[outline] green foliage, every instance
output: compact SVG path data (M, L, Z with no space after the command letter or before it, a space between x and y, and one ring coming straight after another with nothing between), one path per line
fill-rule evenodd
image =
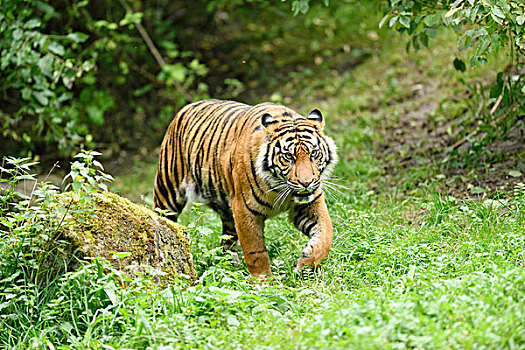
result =
M174 30L159 33L159 41L166 52L167 60L155 57L145 42L149 37L136 29L143 21L152 20L157 27L168 28L168 22L163 19L152 18L160 8L148 7L149 12L136 12L123 6L126 2L112 1L103 19L97 19L99 9L108 5L97 0L76 2L71 5L66 1L14 1L2 2L0 10L0 34L4 40L0 43L1 59L1 99L0 122L3 138L7 140L8 152L18 154L42 154L58 148L59 154L68 157L74 155L82 146L93 147L94 142L125 142L131 137L125 128L145 130L144 113L157 116L159 109L149 107L144 101L162 90L162 105L171 104L180 105L187 101L189 94L186 90L195 88L195 97L206 95L206 84L197 84L196 78L207 74L207 69L191 53L176 49L176 45L165 38L174 36ZM150 121L154 125L160 129L159 121ZM166 120L161 121L164 129Z
M509 67L504 71L498 73L494 84L488 87L463 82L473 96L467 116L461 118L454 124L462 130L459 134L463 139L459 144L468 141L472 143L472 150L475 158L479 158L489 144L498 139L505 139L512 127L517 127L524 131L525 127L522 116L525 115L525 75L522 70L525 65L525 5L522 1L492 0L483 1L459 0L452 2L412 1L389 0L390 9L380 22L380 27L386 24L399 32L409 34L411 38L407 45L407 49L412 45L416 50L422 46L428 46L429 38L434 38L440 26L450 27L461 34L457 43L458 49L469 49L470 55L469 65L472 69L487 62L490 53L496 54L509 53ZM456 70L463 72L468 68L462 58L454 58L453 65ZM452 148L452 155L458 152Z
M459 31L464 30L467 25L475 25L472 29L465 30L458 41L458 48L475 47L469 64L473 66L487 61L487 52L492 51L498 52L502 46L509 46L521 53L525 53L525 30L523 26L525 19L525 5L520 1L491 1L460 0L452 2L439 2L427 1L419 2L409 1L389 0L390 10L381 20L380 25L387 23L391 27L399 31L408 33L412 38L411 44L417 49L422 45L427 46L429 38L435 37L437 26L449 26Z
M298 61L309 69L297 69L288 85L276 86L272 94L276 101L292 101L295 109L318 104L328 118L326 130L338 143L342 159L335 172L344 186L329 195L329 208L335 231L333 248L324 266L310 275L296 276L291 271L306 241L284 215L267 221L265 235L275 277L261 286L250 281L245 267L231 264L231 255L220 248L221 230L219 217L197 205L179 217L187 227L200 277L197 285L174 284L161 291L142 279L130 280L102 260L95 260L76 271L61 273L55 283L43 290L34 280L45 274L32 252L42 250L53 224L36 226L39 219L58 224L67 208L49 208L46 201L58 189L37 186L33 195L19 195L16 183L33 177L28 159L6 158L1 170L0 270L0 348L195 348L427 348L520 348L525 342L524 286L525 242L525 185L519 181L511 191L493 193L477 187L475 200L441 192L448 178L437 178L430 167L409 167L403 175L404 186L386 187L382 160L373 157L383 119L399 117L399 103L411 96L428 97L401 80L407 75L421 86L435 79L449 95L455 87L442 69L443 56L421 59L421 51L406 68L400 62L405 57L392 48L352 72L321 65L317 68L305 64L304 57L275 58L284 67L294 67ZM322 61L346 62L374 52L374 37L385 32L373 32L369 41L336 50L339 38L347 35L343 27L364 37L378 24L369 12L332 6L321 13L311 6L308 15L316 13L315 21L305 15L311 26L334 35L323 41L316 30L301 32L293 28L264 30L265 26L256 26L253 32L259 40L249 55L279 49L292 53L302 45L262 45L289 36L310 37L306 52L312 52ZM105 188L98 182L107 179L93 152L82 152L67 178L71 188L79 190L87 202L93 192ZM129 14L122 29L118 25L125 16L119 4L104 10L104 15L118 18L99 25L117 41L133 23L172 23L168 21L145 22L162 15L134 1L134 8L143 8L143 16ZM149 169L129 172L134 181L127 185L137 192L150 188L155 164ZM435 117L461 116L465 109L472 108L479 102L472 98L434 111ZM233 2L219 1L206 3L194 2L195 8L217 5L219 10L234 6L248 22L252 20L246 7ZM137 105L164 91L154 83L136 87ZM116 77L99 59L96 71L89 71L96 92L99 82ZM253 79L229 81L226 94L253 88ZM180 57L181 46L157 42L165 57ZM134 73L130 62L108 66L128 74L129 81L117 87L123 91ZM164 124L176 107L165 107L157 123ZM248 60L254 72L264 65L264 57L259 61ZM170 79L159 67L149 78ZM162 31L173 34L175 29L158 27L154 38L163 37ZM132 49L125 44L107 55L118 55ZM117 106L123 107L110 84L106 85ZM139 67L151 67L152 57L145 61L137 60ZM494 88L493 97L508 87L502 74L503 88ZM458 60L454 65L468 74L467 65ZM216 66L201 56L198 60L211 69ZM178 82L181 74L175 67L171 81ZM154 99L141 109L144 118ZM247 4L264 8L266 0ZM188 65L194 56L180 60ZM322 22L333 16L337 22ZM423 66L430 74L419 74ZM182 96L174 87L171 94ZM200 46L210 42L195 40ZM194 27L187 26L185 37ZM34 194L41 190L50 196ZM126 252L115 254L125 259ZM489 91L479 101L485 101Z
M85 33L72 31L56 34L46 34L46 24L58 15L55 10L49 3L37 1L5 1L1 3L0 20L0 34L3 39L0 43L1 92L2 106L0 113L0 123L2 131L2 137L13 140L27 149L35 150L47 144L58 144L60 148L69 151L80 144L89 134L88 124L80 115L80 111L71 104L74 95L71 90L75 82L93 70L96 62L88 56L78 60L79 50L89 37ZM72 19L79 10L80 5L75 5L64 15Z
M59 193L58 188L44 181L38 182L31 170L35 163L26 158L19 159L5 156L0 172L0 291L0 328L4 330L0 336L0 344L15 346L18 340L31 345L34 334L32 327L49 326L57 316L64 317L61 310L62 305L84 313L86 307L97 309L102 305L89 302L74 305L68 302L64 305L63 294L68 292L68 262L58 260L61 249L68 249L68 242L63 242L54 234L62 224L65 216L71 208L62 204L54 198ZM72 172L66 177L72 179L72 187L81 196L82 200L89 201L93 193L106 187L104 182L110 180L110 176L92 168L100 165L94 158L97 152L85 152L78 155L81 160L72 164ZM96 288L91 289L88 283L77 279L72 282L75 286L82 286L88 295L100 293ZM20 189L28 186L32 189L24 194ZM67 316L62 326L69 329ZM74 293L68 301L72 302L78 295ZM79 327L77 320L73 320L74 327Z
M101 153L94 151L85 151L78 154L74 157L81 160L75 161L71 164L71 170L69 174L67 174L64 180L71 179L71 183L68 185L76 192L81 192L87 195L101 191L108 191L107 185L104 183L114 180L111 175L104 173L104 169L101 163L94 158L101 155Z

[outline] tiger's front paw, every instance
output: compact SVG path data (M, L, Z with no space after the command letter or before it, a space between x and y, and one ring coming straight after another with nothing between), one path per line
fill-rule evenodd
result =
M313 258L309 257L301 257L298 261L296 265L293 270L295 274L296 273L300 272L303 269L307 268L312 269L315 267L315 261Z
M313 270L319 268L322 263L325 259L316 259L312 257L301 257L298 261L296 265L293 270L296 274L297 273L304 269L309 269Z
M328 254L322 251L318 251L313 247L309 245L302 251L303 257L299 258L295 268L294 267L294 272L298 272L305 268L314 269L321 265L323 261L324 261Z

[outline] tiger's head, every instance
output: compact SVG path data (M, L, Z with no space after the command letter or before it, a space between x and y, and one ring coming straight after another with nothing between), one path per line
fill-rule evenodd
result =
M309 203L315 199L318 192L322 190L323 181L327 179L337 162L337 149L333 140L323 134L325 121L321 112L316 109L312 110L306 118L286 108L262 114L260 118L261 127L266 134L265 140L261 146L257 160L258 173L274 190L280 193L275 201L284 200L289 196L297 203Z

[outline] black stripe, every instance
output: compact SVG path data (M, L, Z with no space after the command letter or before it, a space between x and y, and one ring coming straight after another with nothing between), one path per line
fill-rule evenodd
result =
M204 180L202 176L202 171L203 165L207 160L209 156L209 149L206 153L204 147L207 140L210 145L213 140L213 136L218 128L217 129L218 124L222 121L222 112L217 115L213 115L219 110L214 110L213 114L209 116L214 118L208 124L205 128L200 135L200 139L196 147L197 153L195 161L195 164L197 164L196 173L199 172L197 181L199 181L201 186ZM212 181L211 174L211 168L209 165L207 168L208 172L208 176L207 189L210 195L211 195L213 185L214 181ZM211 127L214 130L211 136L207 135L208 131Z
M163 182L162 178L159 176L157 178L156 185L157 190L158 188L159 193L162 197L163 201L163 204L167 204L167 206L169 206L161 209L170 209L172 208L167 208L173 205L170 202L169 194L164 185Z
M302 220L299 220L298 225L295 225L301 230L303 230L305 224L310 220L311 220L310 217L309 217L305 215L305 216L300 219Z
M321 190L320 193L309 203L307 204L310 204L314 202L321 197L321 196L323 192Z
M261 250L247 253L251 255L252 254L259 254L267 252L267 251L268 250L265 249Z
M169 163L168 158L166 152L169 150L164 149L162 158L164 162L164 166L165 172L164 170L161 179L163 179L163 185L168 188L166 189L168 190L173 202L177 202L177 197L175 189L173 185L173 184L170 184L169 173L168 171L169 167ZM178 188L178 184L176 184Z
M209 122L209 119L207 117L211 116L218 109L223 106L219 104L210 104L203 109L198 111L200 118L196 118L195 122L191 124L191 125L188 131L188 136L192 136L187 145L188 149L187 151L191 153L191 150L195 142L200 130L202 125L206 122ZM214 109L210 112L209 109ZM184 136L186 135L181 135Z
M206 102L204 101L200 101L193 104L181 113L178 117L177 123L176 123L171 137L175 139L178 145L178 149L176 151L176 157L180 160L177 162L176 160L174 163L171 171L175 174L175 179L178 184L180 179L178 178L179 172L184 177L184 164L183 157L182 144L183 134L179 133L183 120L188 112L197 109L197 107ZM175 169L175 165L177 165L178 169Z
M196 141L198 136L200 137L198 144L196 147L196 154L195 159L191 159L188 156L188 166L191 167L190 160L191 160L193 164L192 171L193 177L195 181L198 188L202 190L202 180L201 176L202 172L200 158L200 153L201 145L204 139L203 137L206 131L211 126L210 119L203 117L201 122L198 127L195 128L195 132L191 139L187 150L191 157L193 146ZM212 105L214 109L208 113L207 108L205 113L201 113L200 116L213 116L214 113L224 105L221 104ZM208 122L206 129L202 132L201 128L206 122Z
M243 194L241 193L242 198L245 206L253 215L257 216L261 216L265 217L266 215L251 208L247 203L245 199Z
M311 237L310 233L313 228L314 227L318 224L314 221L315 222L312 222L307 226L303 232L305 234L309 237Z
M228 108L223 112L221 114L223 119L223 123L221 127L216 127L213 134L212 134L210 142L208 146L208 154L212 153L211 150L214 136L219 128L222 132L226 126L230 121L231 117L239 112L243 107L242 105L237 105ZM217 160L218 156L219 144L221 140L221 137L224 137L224 133L220 132L222 133L217 137L215 144L214 142L215 148L213 154L213 160L212 164L213 172L215 179L220 188L216 188L218 192L223 194L225 191L220 176L221 172L219 170L217 166ZM231 109L235 109L228 114L226 116L225 113L231 110ZM210 182L212 175L210 171L209 176Z
M312 134L316 131L313 130L315 129L309 130L303 128L291 127L287 126L281 128L277 130L276 129L273 135L272 134L272 139L274 140L278 138L281 138L288 133L293 133L298 134L303 133L308 134ZM299 137L301 137L300 134Z

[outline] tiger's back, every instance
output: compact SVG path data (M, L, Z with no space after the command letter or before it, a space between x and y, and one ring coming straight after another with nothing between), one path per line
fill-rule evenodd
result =
M250 132L250 128L255 130L258 119L258 111L269 104L251 106L233 101L223 101L210 99L197 102L186 106L177 114L169 126L161 146L157 175L155 183L154 208L172 211L176 215L180 213L188 200L202 202L209 205L221 215L231 215L228 205L233 187L232 176L237 148L244 147L238 141L243 139L242 135Z

